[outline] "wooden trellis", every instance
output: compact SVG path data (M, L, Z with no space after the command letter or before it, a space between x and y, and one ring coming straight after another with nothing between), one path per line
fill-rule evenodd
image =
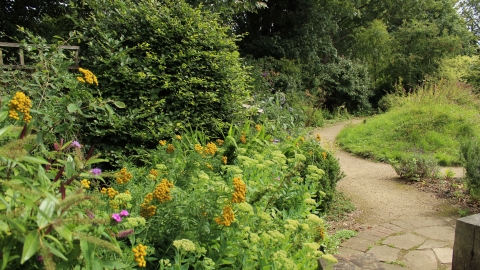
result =
M31 69L33 68L25 64L24 53L23 48L22 48L20 43L16 43L0 42L0 68L3 69ZM19 65L4 65L2 50L2 47L14 48L18 48L19 61ZM74 65L70 66L69 65L69 69L78 69L79 65L79 52L80 48L79 46L61 45L60 44L59 48L69 50L73 50L75 51L74 58Z

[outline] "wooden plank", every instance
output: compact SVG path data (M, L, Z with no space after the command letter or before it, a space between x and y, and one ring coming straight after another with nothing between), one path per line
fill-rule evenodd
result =
M3 65L3 56L1 48L0 51L0 65Z
M20 65L23 66L25 65L24 59L24 56L23 49L21 48L19 49Z
M20 43L12 43L4 42L0 42L0 47L20 47Z
M461 270L480 269L480 214L478 214L458 219L456 223L455 236L453 252L453 256L452 269Z

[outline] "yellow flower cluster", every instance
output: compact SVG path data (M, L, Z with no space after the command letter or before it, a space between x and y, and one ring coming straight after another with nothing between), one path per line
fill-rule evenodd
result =
M219 225L230 226L231 224L234 220L234 214L232 208L232 207L227 205L223 208L223 212L221 217L217 217L213 220Z
M210 142L208 143L207 143L206 147L204 147L199 144L195 144L194 148L196 152L203 156L204 157L207 155L215 155L215 154L218 150L218 149L215 143Z
M259 132L260 132L262 128L261 125L257 125L259 124L255 125L255 129Z
M87 179L83 179L82 181L81 179L81 184L84 188L89 189L90 187L90 181Z
M116 180L118 184L125 184L129 182L132 178L133 177L131 173L127 171L127 169L128 168L124 167L120 170L120 172L115 175L117 176Z
M168 153L173 153L175 149L175 148L172 144L168 144L166 151Z
M157 177L159 174L157 170L153 169L151 169L149 173L149 174L155 176L153 177Z
M94 84L98 86L98 81L96 76L90 71L86 69L80 68L79 67L79 72L83 74L83 77L79 76L78 78L77 76L77 80L83 83L88 83L93 85Z
M323 159L324 161L327 157L327 153L325 152L320 153L322 154Z
M100 192L102 193L100 194L109 194L107 195L111 198L114 198L115 196L116 195L120 193L113 188L109 187L110 188L102 188Z
M23 120L28 123L32 118L31 114L30 116L31 100L22 92L16 92L15 96L13 97L8 105L9 107L9 117L15 119L15 120L19 120L18 112L23 113L24 113L24 115Z
M151 203L153 199L153 195L152 193L148 193L144 199L143 203L140 206L140 215L145 218L148 218L156 214L156 206L149 204Z
M235 191L232 195L232 202L235 203L240 203L245 202L246 190L246 186L245 184L240 178L236 177L233 179L233 183Z
M206 154L209 155L207 154L214 155L217 151L217 147L214 143L210 142L209 142L204 150L205 154Z
M194 148L196 152L203 156L205 156L204 153L204 147L203 147L199 144L195 144Z
M216 141L219 146L222 146L224 142L224 140L218 139Z
M211 170L213 170L214 169L212 165L208 163L205 163L208 169L209 168Z
M137 245L139 246L133 248L132 250L134 254L135 260L135 262L137 262L139 267L146 267L146 262L144 258L147 254L146 255L147 246L145 246L141 244Z
M300 137L300 141L303 142L305 141L305 139L302 135L302 137Z
M165 146L167 142L166 140L159 140L159 144L162 146Z
M317 134L316 136L316 140L320 142L321 141L321 137L320 134Z
M227 156L222 156L222 163L226 165L228 160Z
M170 189L174 187L173 183L168 181L167 179L162 179L161 183L157 185L154 191L154 196L160 203L165 202L171 200L171 198Z
M180 135L176 135L176 138L179 140L183 139L182 138Z
M242 130L242 134L240 138L240 141L245 144L247 141L246 137L246 133L243 131Z

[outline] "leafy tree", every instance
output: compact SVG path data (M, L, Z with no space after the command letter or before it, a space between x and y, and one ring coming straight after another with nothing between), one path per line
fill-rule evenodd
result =
M203 129L208 136L219 136L219 130L225 128L241 114L241 102L248 97L247 84L249 77L241 63L235 42L235 38L228 34L229 29L220 25L215 14L192 7L182 1L134 1L128 0L100 1L88 0L88 5L93 11L88 20L82 20L78 22L84 34L83 39L88 45L85 52L85 65L98 75L103 97L123 101L128 108L119 112L122 124L113 132L108 132L100 125L94 122L85 127L87 136L92 136L105 150L113 144L118 148L137 149L145 147L155 147L159 140L181 132L185 129Z

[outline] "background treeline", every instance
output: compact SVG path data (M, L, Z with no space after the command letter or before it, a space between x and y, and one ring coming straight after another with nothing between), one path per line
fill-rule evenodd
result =
M342 111L358 114L367 114L375 111L381 98L387 93L402 89L413 91L418 84L448 76L479 86L479 64L473 56L477 53L478 29L476 21L478 1L424 0L419 1L327 0L214 1L145 1L135 0L15 1L6 1L0 12L1 41L23 40L27 37L17 30L17 26L25 28L53 43L67 39L69 44L81 46L82 65L93 71L99 78L101 90L92 93L93 97L123 101L127 106L123 109L114 108L119 119L95 119L85 124L81 133L87 135L91 143L102 144L104 149L110 149L113 142L134 151L139 147L153 147L151 138L166 138L182 129L202 129L210 136L219 137L229 124L245 117L256 118L259 110L269 119L276 118L286 129L299 122L308 125L320 125L322 120ZM269 107L277 108L269 116Z

